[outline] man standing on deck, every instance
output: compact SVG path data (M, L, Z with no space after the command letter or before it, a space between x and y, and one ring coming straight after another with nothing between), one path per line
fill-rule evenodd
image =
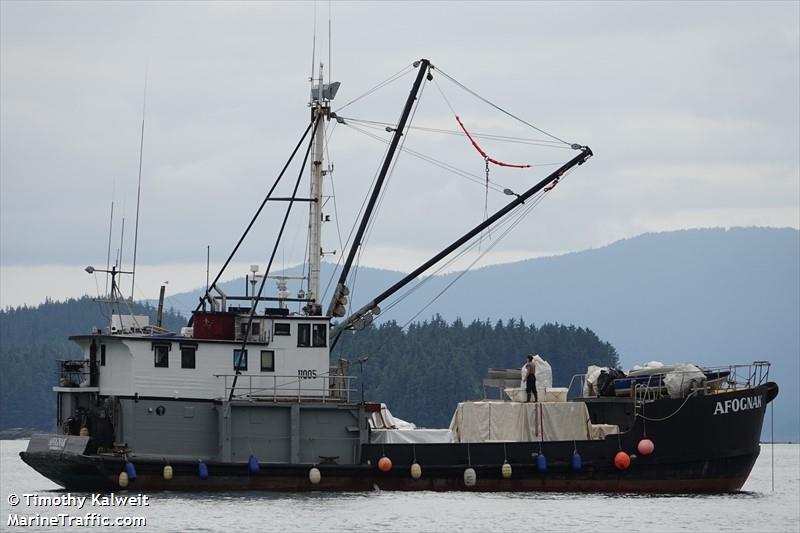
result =
M538 394L536 386L535 365L532 354L527 356L527 361L521 369L522 379L526 386L527 402L530 402L531 392L533 393L535 402L538 402Z

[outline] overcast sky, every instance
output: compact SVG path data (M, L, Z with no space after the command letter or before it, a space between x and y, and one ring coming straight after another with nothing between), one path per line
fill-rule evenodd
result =
M85 265L105 266L111 201L115 206L113 254L119 248L122 217L125 221L123 265L131 263L143 94L147 78L141 215L139 225L137 298L155 296L163 280L176 292L205 284L205 246L211 245L212 270L224 260L305 128L316 15L316 56L342 85L333 107L338 108L422 57L489 100L562 139L589 145L597 155L557 187L513 232L480 261L487 264L597 247L646 232L713 226L800 226L799 2L627 3L463 2L262 3L6 2L0 3L0 210L0 306L35 303L44 298L96 293L95 278L82 272ZM483 218L485 197L483 186L406 155L399 158L361 264L408 271ZM325 250L341 252L338 233L346 236L380 162L385 145L357 131L355 122L328 130L336 200L326 203ZM547 138L485 105L434 71L435 83L426 83L413 125L453 130L458 127L443 95L472 131L530 139ZM575 154L571 150L483 140L484 147L497 159L534 164L531 170L491 169L491 183L520 192ZM483 179L484 162L464 137L412 130L404 145ZM340 112L348 118L396 122L416 71L411 71L394 83ZM249 263L265 264L284 204L273 204L226 278L244 274ZM277 266L303 260L306 232L303 207L293 217ZM509 197L490 190L488 207L500 207ZM386 140L390 135L379 128L365 130Z

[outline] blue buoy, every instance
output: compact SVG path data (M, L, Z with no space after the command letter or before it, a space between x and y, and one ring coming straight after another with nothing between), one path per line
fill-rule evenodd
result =
M572 469L577 471L582 469L582 460L580 455L578 452L574 452L572 456L571 461Z
M539 454L537 457L537 469L541 472L545 472L547 469L547 462L546 458L544 454Z
M260 465L259 465L258 461L254 455L249 456L248 465L249 473L254 475L259 473L260 469Z
M201 480L207 480L209 476L208 466L203 462L201 461L198 465L198 470L199 476Z
M125 465L125 470L128 476L129 481L133 481L135 480L137 476L136 471L134 464L130 462L126 462Z

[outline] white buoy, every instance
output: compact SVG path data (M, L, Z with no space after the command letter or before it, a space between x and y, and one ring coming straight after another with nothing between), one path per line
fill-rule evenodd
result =
M412 478L416 480L421 478L422 472L421 466L416 462L411 465L410 470L410 474Z
M120 472L118 480L119 485L121 488L125 488L128 486L129 482L128 474L124 471Z
M171 480L173 477L173 469L170 465L166 465L163 469L163 478L166 480Z
M477 479L476 473L473 468L467 468L464 472L464 482L467 487L474 487L476 483Z
M512 468L510 464L506 461L507 462L504 462L501 468L501 472L503 479L507 479L511 478L512 474Z
M319 469L315 467L314 467L309 470L309 480L312 484L316 484L315 485L319 483L321 479L321 473Z

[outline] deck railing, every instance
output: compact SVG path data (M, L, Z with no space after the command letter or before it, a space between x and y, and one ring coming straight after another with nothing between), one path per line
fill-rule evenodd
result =
M351 381L356 376L340 375L322 375L315 378L300 378L296 375L261 375L239 374L237 379L235 374L214 374L215 378L223 380L223 386L224 398L229 398L235 378L236 382L233 399L264 400L276 402L288 400L325 402L350 402L351 394L356 390L350 387Z
M82 359L78 360L56 360L57 368L58 386L63 387L85 387L90 385L91 381L91 374L90 361Z
M766 384L769 379L770 362L766 361L755 361L749 364L709 366L697 367L705 374L706 378L689 383L694 377L694 372L686 372L674 371L658 372L655 368L653 373L639 376L627 376L624 380L631 380L630 397L640 402L650 402L668 395L662 379L668 374L685 374L692 393L711 394L746 389ZM584 396L586 374L576 374L571 379L568 386L568 393L572 398L573 386L579 386L578 398Z

